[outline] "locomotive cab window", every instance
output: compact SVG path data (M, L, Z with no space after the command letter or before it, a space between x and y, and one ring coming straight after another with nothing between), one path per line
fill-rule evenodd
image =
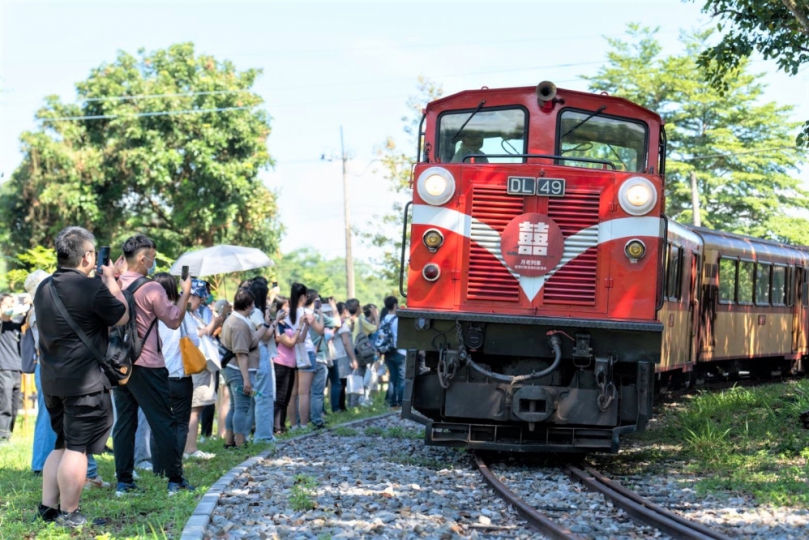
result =
M627 119L606 116L603 112L591 111L580 111L565 109L561 113L557 129L557 155L613 162L617 170L632 172L643 172L646 167L647 155L647 129L644 123ZM603 168L603 164L560 159L558 164L577 167Z
M753 304L754 292L755 262L750 261L740 261L739 264L737 293L737 300L739 304Z
M736 274L736 268L737 262L735 259L721 258L719 268L719 303L728 304L735 302Z
M772 280L771 297L772 305L783 306L787 305L787 289L786 272L787 268L782 266L774 266L772 269Z
M464 161L466 156L483 154L485 156L474 158L475 163L523 163L525 158L515 156L527 153L527 111L522 108L506 108L502 109L488 109L443 112L439 117L439 129L437 154L443 163L471 163L471 158Z
M770 305L770 273L771 265L762 263L757 263L756 268L756 292L755 303L758 305Z

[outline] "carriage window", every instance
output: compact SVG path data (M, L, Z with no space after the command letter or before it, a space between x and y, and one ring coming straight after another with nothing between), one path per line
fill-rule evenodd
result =
M759 305L769 305L770 299L770 273L771 265L768 264L758 263L756 270L756 293L755 302Z
M772 270L772 288L771 297L773 305L787 305L786 268L784 267L774 266Z
M736 271L736 260L724 258L720 260L719 275L719 299L720 303L733 303L735 299Z
M679 300L681 296L682 256L681 248L677 246L671 245L669 252L667 282L666 295L669 300Z
M471 160L463 161L464 157L475 154L506 155L523 154L527 152L527 113L523 108L515 109L481 110L476 113L472 110L443 113L439 118L439 140L437 154L443 163L471 163ZM482 157L474 159L476 163L523 163L524 157Z
M755 265L753 262L741 261L739 263L737 300L739 304L753 304L753 299L754 271Z
M645 125L636 121L607 117L603 113L593 116L593 112L564 110L561 115L559 126L557 149L557 155L611 161L617 170L641 172L646 168L646 152L647 130ZM603 168L602 164L579 162L572 160L559 160L560 164L577 167Z

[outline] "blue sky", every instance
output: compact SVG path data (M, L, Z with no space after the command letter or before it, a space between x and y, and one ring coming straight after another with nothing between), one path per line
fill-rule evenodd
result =
M284 252L309 244L328 256L343 256L341 175L339 161L322 162L320 155L339 152L339 129L342 124L350 153L351 203L354 226L361 228L378 226L374 216L384 213L395 199L374 163L374 148L390 135L401 139L406 97L413 94L419 74L440 82L447 94L470 88L533 85L546 78L565 88L587 89L581 75L594 75L606 57L606 37L621 37L629 21L658 27L665 54L679 51L679 31L714 26L699 10L701 3L668 0L622 1L440 2L213 2L168 0L158 3L119 1L62 1L40 2L0 0L0 173L6 180L20 161L18 134L34 127L33 116L47 94L58 94L65 101L75 100L74 83L87 77L92 67L114 59L117 51L152 50L185 41L195 42L198 51L234 61L238 68L261 68L264 72L255 87L273 118L269 148L278 165L261 176L269 186L280 191L281 217L288 231L281 245ZM752 67L768 74L766 99L796 106L794 120L809 119L809 69L792 78L776 72L771 64L758 59ZM355 240L355 253L363 259L376 252Z

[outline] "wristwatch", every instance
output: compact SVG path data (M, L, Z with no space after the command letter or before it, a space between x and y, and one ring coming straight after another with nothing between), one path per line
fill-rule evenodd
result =
M263 326L266 328L271 328L271 325L264 323L263 322Z

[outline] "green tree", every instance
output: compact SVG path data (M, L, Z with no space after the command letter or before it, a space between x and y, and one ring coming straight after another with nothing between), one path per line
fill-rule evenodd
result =
M794 76L803 64L809 63L809 2L805 0L704 0L702 11L717 19L717 27L720 32L725 31L719 43L703 49L698 61L707 76L708 81L719 90L727 89L728 74L742 66L744 61L756 50L766 59L774 59L779 70ZM798 138L798 145L809 145L809 120Z
M258 179L259 172L273 164L265 142L270 133L269 115L258 108L263 100L250 90L260 70L238 71L231 62L195 54L193 44L187 43L148 53L141 49L136 57L121 51L116 60L93 69L88 79L77 84L78 102L64 103L50 95L36 115L40 128L21 134L24 159L0 192L0 221L6 228L4 250L11 255L40 244L50 246L56 233L67 224L84 226L96 234L99 244L117 245L136 230L155 238L159 250L176 256L189 247L228 243L251 245L272 253L276 251L280 232L275 196Z
M408 113L401 118L406 139L398 145L394 137L388 136L384 143L375 150L384 170L385 177L389 182L391 190L395 193L405 195L407 199L412 199L411 173L413 164L417 159L415 151L417 145L418 129L425 106L443 95L443 88L428 78L419 76L417 87L417 93L409 97L406 103ZM391 212L380 217L382 227L378 228L376 233L358 232L367 243L383 250L381 260L377 261L383 276L398 297L400 262L402 245L403 213L404 205L398 202L393 205Z
M800 217L801 211L809 208L809 194L794 175L802 162L794 147L794 134L797 124L788 121L792 107L762 102L764 87L761 74L750 73L747 59L726 75L725 90L721 93L706 82L709 76L705 68L698 63L699 56L710 36L710 31L683 35L685 51L680 55L663 56L655 36L656 30L629 25L629 40L609 39L608 62L596 76L588 78L591 91L604 91L623 97L659 113L665 121L668 140L668 156L666 176L667 215L679 221L692 222L690 173L697 174L702 223L707 227L797 243L806 243L807 220Z
M282 293L288 296L292 283L299 282L315 289L323 296L333 296L339 301L346 301L345 259L340 257L326 259L319 253L310 248L302 248L284 255L278 260L275 270ZM396 293L385 278L379 275L379 271L367 263L355 260L355 293L362 303L374 303L381 307L384 297Z
M12 263L16 268L8 271L5 275L6 284L10 290L21 290L25 280L30 273L37 269L52 273L57 269L57 257L54 249L45 248L40 245L19 254L14 258L10 258Z

